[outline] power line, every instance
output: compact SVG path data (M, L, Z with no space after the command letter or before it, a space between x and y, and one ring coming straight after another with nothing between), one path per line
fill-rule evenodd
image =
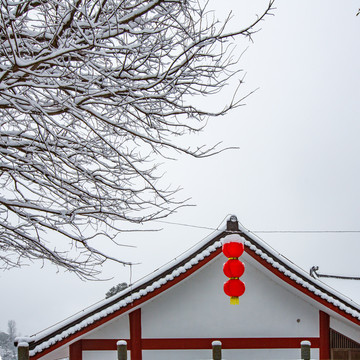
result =
M254 233L266 233L270 234L275 233L280 234L284 233L285 234L290 234L294 233L295 234L305 234L328 233L360 233L360 230L248 230L249 232ZM184 223L172 222L160 220L156 220L156 222L172 225L182 226L187 227L203 229L215 231L220 229L218 228L220 227L216 228L196 225Z
M215 231L219 229L212 228L210 227L200 226L189 224L181 223L171 222L159 220L155 220L155 222L163 223L173 225L188 227L195 228L205 229Z

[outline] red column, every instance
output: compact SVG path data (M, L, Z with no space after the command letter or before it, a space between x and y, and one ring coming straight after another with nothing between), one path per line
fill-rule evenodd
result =
M130 342L131 356L131 360L142 360L142 345L141 322L141 310L139 307L138 309L130 313L129 312L130 334Z
M70 345L69 354L69 359L72 360L82 360L82 341L80 340Z
M322 311L319 311L319 317L320 339L320 360L326 360L330 359L330 318L328 314Z

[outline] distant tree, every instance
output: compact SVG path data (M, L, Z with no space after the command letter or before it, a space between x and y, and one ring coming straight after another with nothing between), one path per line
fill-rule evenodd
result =
M14 345L14 341L17 335L16 324L14 320L9 320L8 323L8 333L0 332L0 353L2 360L15 360L17 359L16 348Z
M0 347L3 347L5 343L7 343L9 340L9 336L8 334L4 332L0 332Z
M104 254L91 240L102 234L111 238L124 229L121 221L139 224L167 216L184 203L174 197L176 190L160 184L158 166L161 157L173 157L176 152L200 158L217 153L217 148L200 146L193 148L180 145L178 138L187 133L200 131L207 117L222 115L241 104L241 99L219 100L219 112L211 112L196 106L195 97L217 94L238 71L229 46L236 36L251 37L257 25L271 9L274 0L252 24L236 32L228 33L225 24L215 21L202 3L195 0L62 0L3 0L1 4L0 33L0 268L9 268L22 265L23 261L37 259L46 260L86 278L97 276L104 261L110 259L127 264L126 260Z
M121 291L128 287L127 283L125 282L123 282L119 284L109 289L109 290L106 294L106 298L108 298L115 295L116 294Z
M0 332L0 356L3 360L5 356L5 353L7 350L8 345L9 341L9 336L8 334L4 332Z

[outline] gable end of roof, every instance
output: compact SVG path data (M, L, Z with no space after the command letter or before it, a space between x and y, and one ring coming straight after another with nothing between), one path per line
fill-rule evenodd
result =
M222 239L230 234L239 234L244 240L246 252L278 277L314 299L358 325L360 325L360 306L328 287L318 280L313 278L247 230L239 225L236 217L232 216L227 223L227 227L196 245L173 262L165 267L157 270L149 276L137 282L113 297L104 300L90 308L72 317L68 320L60 324L31 337L22 337L17 340L29 342L30 356L36 359L75 339L91 330L124 313L133 310L140 305L183 280L202 267L221 253Z

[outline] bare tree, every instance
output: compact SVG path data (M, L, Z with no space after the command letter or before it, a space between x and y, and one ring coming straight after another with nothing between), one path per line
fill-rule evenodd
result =
M122 230L118 220L135 223L141 223L167 216L183 203L174 197L176 191L159 185L158 158L173 156L170 152L178 152L197 157L204 157L216 153L217 147L181 147L177 142L178 136L201 129L203 120L210 116L222 115L240 104L240 100L233 100L216 113L210 113L195 106L191 99L195 95L210 95L218 93L237 71L228 48L235 36L251 37L255 27L271 9L272 1L257 20L246 28L235 33L227 33L225 24L215 22L200 2L189 0L1 0L0 41L0 258L2 268L20 266L23 260L43 259L48 260L85 278L96 276L102 263L109 258L97 248L90 246L90 240L103 233L108 236ZM58 242L69 243L77 251L69 251ZM92 232L83 231L85 226L92 227ZM57 238L55 243L47 241L51 236Z

